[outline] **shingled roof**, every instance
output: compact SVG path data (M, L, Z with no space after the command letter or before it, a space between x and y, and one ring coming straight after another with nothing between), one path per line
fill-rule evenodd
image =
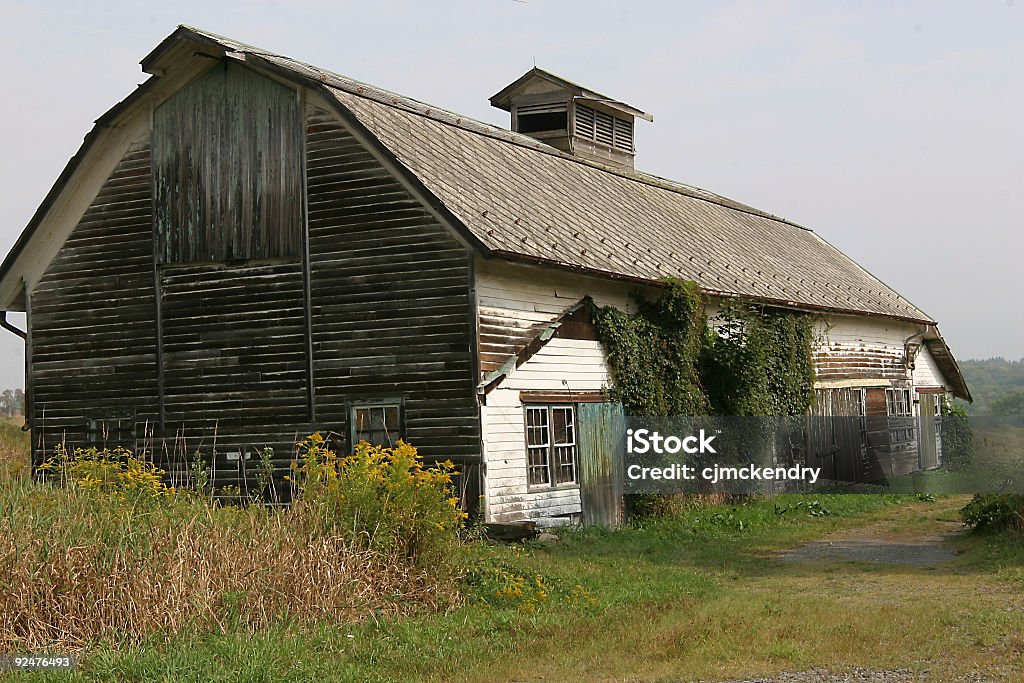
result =
M181 26L141 62L145 71L160 74L160 58L183 40L214 46L239 59L313 84L336 105L340 114L374 138L443 208L473 245L485 255L530 261L604 276L656 283L668 276L696 281L709 294L746 297L787 306L874 315L934 324L930 317L812 231L794 223L708 191L628 169L608 167L564 153L527 136L481 122L307 64L198 29ZM37 215L0 269L5 275L37 221Z
M527 260L604 275L653 282L672 277L697 281L708 293L752 298L792 306L868 314L931 323L929 316L812 231L794 223L704 190L628 169L608 167L564 153L525 136L462 116L310 65L208 34L200 34L233 51L251 54L265 63L317 82L439 200L471 234L487 254Z

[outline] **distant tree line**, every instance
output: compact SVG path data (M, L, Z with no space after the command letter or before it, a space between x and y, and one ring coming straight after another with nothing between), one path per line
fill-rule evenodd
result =
M22 389L18 388L16 389L7 389L0 393L0 415L7 417L11 417L25 414L25 395Z
M982 360L968 360L958 362L974 398L974 403L966 406L967 412L974 415L1020 415L1024 404L1024 357L1016 361L1009 361L1001 357Z

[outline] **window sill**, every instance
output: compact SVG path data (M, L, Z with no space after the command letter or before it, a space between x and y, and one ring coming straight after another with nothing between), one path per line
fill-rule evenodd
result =
M530 493L534 493L571 490L578 490L581 485L577 482L570 483L565 483L552 486L552 485L528 485L527 492Z

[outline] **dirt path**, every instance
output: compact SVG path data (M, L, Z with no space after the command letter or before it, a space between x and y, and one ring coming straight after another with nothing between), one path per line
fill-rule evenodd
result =
M935 599L949 591L950 602L976 590L979 599L967 603L974 608L994 615L993 607L980 597L982 593L1005 594L1007 587L986 584L980 577L964 578L953 562L957 556L955 540L966 532L954 514L965 500L949 498L940 500L933 508L909 510L905 508L881 521L857 528L838 531L823 538L775 555L780 567L791 567L800 578L786 578L788 571L772 577L773 588L779 590L804 589L809 596L825 590L832 595L858 595L868 610L882 608L895 602L913 601L915 594ZM837 667L833 669L817 668L780 673L772 676L731 679L723 683L894 683L898 682L971 683L1018 680L1016 670L997 674L964 673L951 675L917 669L874 667ZM1009 603L1014 597L1002 604L1011 609Z
M965 530L959 522L928 520L932 523L922 527L895 529L892 519L866 527L839 532L779 555L779 560L791 562L865 562L897 565L930 566L953 560L957 555L950 542Z

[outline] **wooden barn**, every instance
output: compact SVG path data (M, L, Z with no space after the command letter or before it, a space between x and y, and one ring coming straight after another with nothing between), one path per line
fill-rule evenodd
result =
M296 437L319 429L343 444L404 438L429 457L459 462L468 499L482 498L488 521L534 520L546 524L605 519L590 483L602 477L592 458L595 426L607 412L608 367L582 301L630 309L636 290L655 292L665 276L697 281L713 303L736 297L815 313L820 339L815 355L819 413L903 418L931 416L944 393L969 398L967 387L935 321L810 230L714 193L634 171L634 124L652 118L640 110L535 68L493 96L490 103L511 113L511 130L499 128L198 29L181 26L141 61L150 78L98 120L0 267L0 309L25 312L27 413L37 462L57 444L122 444L171 457L200 452L231 472L268 445L287 462ZM893 450L880 475L938 464L937 449Z

